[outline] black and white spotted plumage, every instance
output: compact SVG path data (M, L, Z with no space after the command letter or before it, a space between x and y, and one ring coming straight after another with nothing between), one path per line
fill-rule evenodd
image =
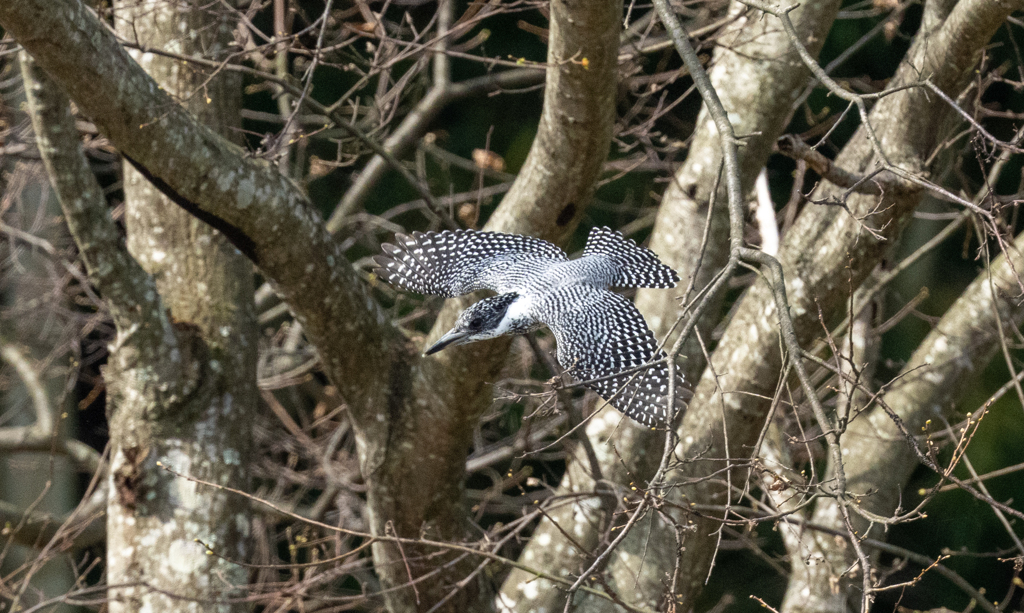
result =
M534 268L540 270L552 264L567 261L566 254L558 247L546 241L527 236L469 230L415 233L410 236L397 233L395 245L385 243L382 247L389 257L378 256L374 259L378 265L377 274L391 284L422 294L454 297L485 288L504 293L521 284ZM511 272L515 273L513 277L507 276Z
M610 283L611 287L629 287L674 288L679 280L676 271L661 263L656 254L648 249L638 246L631 240L625 238L621 234L606 227L598 227L591 230L581 258L600 257L606 258L616 266L616 274Z
M549 306L540 308L545 314L544 322L555 334L558 361L568 372L632 419L649 426L663 425L668 418L669 371L666 363L654 364L645 369L641 367L666 357L642 316L631 301L616 293L586 285L578 285L562 289L546 297ZM688 393L683 386L681 377L677 377L675 410L683 410Z
M570 261L562 250L547 241L525 236L465 230L396 235L396 245L384 244L385 256L376 256L377 275L392 284L420 293L452 297L480 289L494 289L499 295L479 301L461 314L453 329L427 350L428 354L453 345L511 334L521 334L545 324L555 333L558 360L564 369L634 420L649 426L664 425L668 418L668 365L657 362L665 357L646 322L631 301L607 289L611 287L674 287L679 278L675 271L661 263L654 253L606 227L593 229L581 257ZM676 409L682 409L687 393L678 376Z

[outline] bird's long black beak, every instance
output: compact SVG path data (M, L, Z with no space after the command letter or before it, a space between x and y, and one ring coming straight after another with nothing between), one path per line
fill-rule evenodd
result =
M440 351L449 346L455 346L467 342L469 333L462 330L453 329L446 333L424 352L424 355L431 355Z

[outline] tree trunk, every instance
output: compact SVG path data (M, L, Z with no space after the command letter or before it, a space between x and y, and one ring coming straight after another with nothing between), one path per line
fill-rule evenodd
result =
M129 251L152 277L177 329L188 331L195 358L207 374L193 394L172 409L138 402L131 370L111 366L107 376L120 378L121 404L112 407L110 424L113 492L108 505L108 576L112 612L145 609L183 611L245 611L248 606L224 600L244 595L247 571L233 562L248 559L249 505L244 499L165 471L162 467L220 485L247 488L252 432L248 426L258 405L255 386L256 342L251 264L217 232L169 201L147 180L126 164L124 183ZM232 39L230 21L218 15L216 5L201 1L178 3L125 1L115 3L115 22L121 35L136 44L188 54L212 53L212 57L224 56ZM167 92L181 100L198 118L227 135L238 134L241 101L240 78L227 72L214 76L166 57L136 52L136 58ZM118 590L117 585L137 583L143 584Z

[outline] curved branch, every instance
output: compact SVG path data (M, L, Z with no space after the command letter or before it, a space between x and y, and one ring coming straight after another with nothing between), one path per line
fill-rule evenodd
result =
M79 108L132 160L160 185L165 193L234 240L278 286L323 357L327 371L357 412L380 407L380 380L392 342L399 339L330 235L324 230L321 218L298 187L266 162L245 156L243 151L198 122L172 99L132 60L110 32L83 3L72 0L49 2L33 0L0 5L0 22L75 101ZM113 91L96 83L112 84Z
M48 439L55 434L53 417L54 413L43 385L36 371L29 362L28 358L19 348L0 337L0 358L14 368L31 398L35 420L30 426L0 428L0 446L5 447L24 443L29 440Z
M21 55L23 77L26 84L26 96L39 150L65 214L66 222L88 271L90 279L105 298L118 331L142 344L153 345L173 337L169 320L159 298L154 281L129 254L119 231L107 210L106 199L86 160L66 95L51 83L49 78L24 51Z
M0 428L0 449L7 452L18 451L34 451L59 453L68 456L75 464L78 470L85 472L94 472L99 468L100 454L96 450L82 442L64 437L58 433L53 417L56 413L51 404L43 382L25 354L20 348L0 335L0 359L12 366L18 374L31 399L35 421L29 425L4 427Z
M484 92L512 88L522 88L542 82L544 73L534 69L513 69L456 83L438 79L435 69L435 82L427 94L384 142L383 148L395 157L400 157L406 154L423 135L431 123L445 107L459 100ZM335 232L340 228L345 220L367 197L389 168L388 160L376 153L357 175L352 186L346 192L332 213L327 223L328 231ZM443 205L443 201L439 199L438 204Z
M486 229L536 236L561 243L571 234L590 201L611 141L614 120L621 0L598 0L573 4L557 0L552 3L544 108L537 135L525 164L506 196L486 225ZM507 357L509 339L496 339L489 342L464 345L423 360L412 359L394 377L412 382L385 439L387 444L373 444L365 449L365 469L379 470L369 495L379 517L391 519L398 536L419 535L426 525L444 535L459 539L466 522L460 505L466 458L478 417L490 403L492 396L490 385ZM379 566L387 583L399 585L407 581L401 550L381 542L377 547L378 557L393 560L392 564ZM432 330L433 339L448 330L467 299L447 301ZM415 608L410 589L389 595L389 604L394 610ZM446 606L457 609L461 603L449 602ZM410 559L414 558L407 547L404 554Z
M51 547L56 546L62 551L69 549L78 550L103 543L106 535L105 509L109 491L102 485L72 511L58 515L40 511L27 512L5 501L0 501L0 520L4 525L11 526L10 537L14 542L31 547ZM59 537L59 541L54 541L55 537Z

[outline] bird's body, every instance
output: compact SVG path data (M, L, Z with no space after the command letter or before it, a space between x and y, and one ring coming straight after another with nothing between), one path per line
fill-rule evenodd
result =
M606 228L594 228L581 257L570 261L562 250L547 241L525 236L465 230L397 235L398 245L384 244L385 256L377 256L378 274L391 283L416 292L451 297L486 288L499 294L479 301L462 313L452 330L426 351L428 355L449 346L511 334L523 334L546 324L556 336L558 360L562 367L632 418L648 426L663 424L668 420L668 370L663 353L636 307L627 299L607 289L611 287L674 287L679 277L652 252ZM685 393L678 378L676 388L680 394Z

